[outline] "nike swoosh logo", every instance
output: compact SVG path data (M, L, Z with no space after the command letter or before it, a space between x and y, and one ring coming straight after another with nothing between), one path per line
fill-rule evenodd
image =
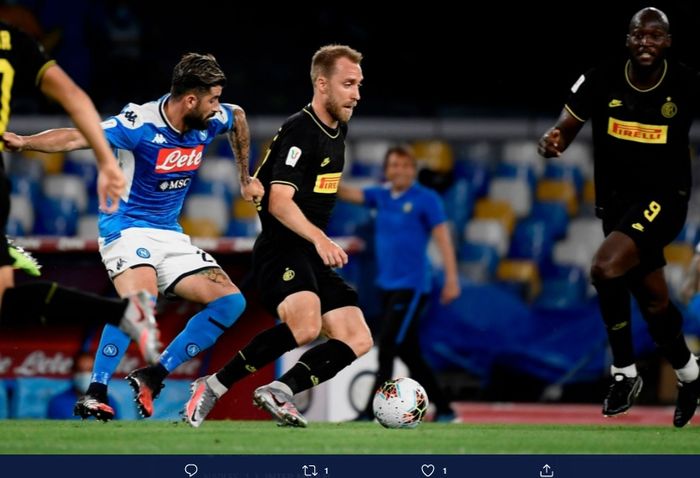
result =
M611 100L608 106L611 108L619 107L623 105L622 101L620 100L615 99Z

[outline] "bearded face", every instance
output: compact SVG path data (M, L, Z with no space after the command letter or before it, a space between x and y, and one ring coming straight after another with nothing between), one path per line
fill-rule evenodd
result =
M202 101L200 100L195 108L184 116L184 122L188 129L203 130L207 130L209 121L217 112L213 112L208 108L203 107Z

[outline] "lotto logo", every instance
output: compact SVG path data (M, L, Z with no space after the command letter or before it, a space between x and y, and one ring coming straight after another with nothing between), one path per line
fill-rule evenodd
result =
M164 148L159 151L154 172L161 174L176 172L197 170L201 163L204 145L200 145L194 148Z

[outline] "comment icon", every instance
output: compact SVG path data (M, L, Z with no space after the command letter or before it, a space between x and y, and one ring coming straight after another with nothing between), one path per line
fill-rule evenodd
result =
M191 478L195 475L196 475L198 471L198 465L194 464L189 463L191 464L186 464L184 468L184 472Z

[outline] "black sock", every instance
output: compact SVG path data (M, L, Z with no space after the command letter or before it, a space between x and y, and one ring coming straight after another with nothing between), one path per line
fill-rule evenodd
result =
M216 375L218 381L228 389L237 381L275 360L285 353L297 347L297 343L287 324L281 323L272 328L262 332L256 336L225 365Z
M302 355L297 363L278 380L289 386L294 394L317 385L331 378L355 360L357 357L351 348L345 343L335 339L331 339L309 350Z
M75 289L61 286L54 282L41 281L21 284L6 290L3 296L2 307L0 313L0 323L6 324L27 325L52 324L56 323L67 324L88 324L100 321L116 325L120 322L128 303L127 299L111 299Z
M160 363L147 367L149 372L152 376L158 380L158 383L162 383L169 373L167 369Z
M613 356L613 365L621 368L634 364L634 356L631 323L630 296L623 276L618 278L596 281L594 285L598 293L600 308Z
M108 399L107 394L107 386L108 385L96 382L91 382L86 392L86 393L96 398L103 403L107 403Z
M669 301L668 307L662 314L652 315L645 315L649 332L660 352L670 363L674 369L679 369L685 366L690 359L691 353L687 346L682 330L682 325L683 319L680 312L673 303Z

